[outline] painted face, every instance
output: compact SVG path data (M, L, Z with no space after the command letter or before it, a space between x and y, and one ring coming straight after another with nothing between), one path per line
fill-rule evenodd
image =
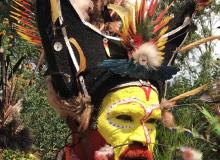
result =
M140 159L153 159L152 154L155 142L156 132L154 121L161 117L161 110L159 109L159 105L158 94L156 90L150 87L128 87L109 93L104 99L101 108L100 115L98 119L98 130L108 144L114 147L114 152L115 160L119 160Z

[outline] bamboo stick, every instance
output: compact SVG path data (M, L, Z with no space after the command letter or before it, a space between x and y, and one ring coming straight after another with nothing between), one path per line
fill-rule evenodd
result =
M174 102L188 97L193 96L205 90L207 90L209 85L208 84L204 84L206 85L203 85L197 88L192 90L179 95L180 96L177 96L167 101L171 102Z
M190 44L177 49L176 51L182 53L186 52L202 44L206 43L210 41L216 40L220 40L220 35L216 36L212 36L205 38L203 38L197 41Z

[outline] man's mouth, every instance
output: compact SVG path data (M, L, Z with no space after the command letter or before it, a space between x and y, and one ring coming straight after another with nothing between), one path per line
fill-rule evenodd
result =
M135 145L129 145L127 149L122 153L119 159L122 160L153 160L153 156L152 152L147 149L146 147Z

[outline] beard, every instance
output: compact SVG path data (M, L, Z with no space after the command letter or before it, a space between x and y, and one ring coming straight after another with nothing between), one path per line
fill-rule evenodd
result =
M120 156L119 160L153 160L153 153L146 148L146 147L138 145L132 144L128 146L125 150Z

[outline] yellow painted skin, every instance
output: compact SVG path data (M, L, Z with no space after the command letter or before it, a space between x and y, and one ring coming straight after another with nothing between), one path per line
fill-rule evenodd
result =
M141 87L128 87L126 88L120 89L116 91L109 93L104 99L101 106L100 116L98 118L98 130L102 136L103 136L107 143L114 147L114 152L115 160L119 160L120 155L124 152L128 145L126 144L131 144L133 142L140 142L148 148L152 153L154 147L156 135L156 128L154 123L149 123L153 119L161 119L161 111L159 108L159 102L158 95L157 91L152 89L150 93L149 102L146 98L146 95L144 91ZM151 111L151 114L147 113ZM119 145L121 147L115 147Z

